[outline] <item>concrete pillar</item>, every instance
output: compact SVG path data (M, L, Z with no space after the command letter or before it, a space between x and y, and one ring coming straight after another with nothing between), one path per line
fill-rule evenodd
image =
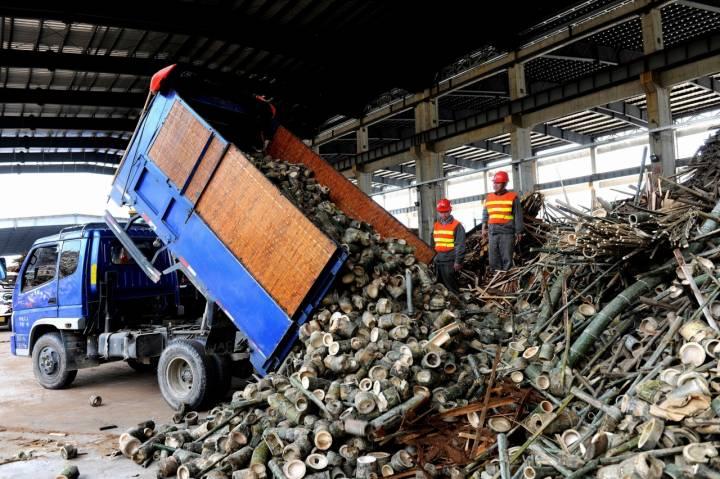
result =
M369 196L372 192L372 172L366 172L360 167L353 165L353 172L356 179L358 188L363 192ZM368 127L362 127L356 132L357 144L357 148L356 150L358 154L365 152L369 150L369 144Z
M664 48L661 11L658 9L653 9L642 15L641 20L643 44L643 50L646 55L653 53Z
M429 243L431 239L433 227L436 217L435 209L438 200L445 196L445 180L424 184L423 183L445 177L444 176L442 155L428 150L424 144L414 147L413 151L416 158L415 166L417 183L421 183L418 187L418 228L420 238ZM419 104L414 110L415 116L415 129L416 133L437 127L439 123L437 100L433 99Z
M511 141L511 156L514 161L532 156L531 137L531 133L530 129L521 127L520 117L511 117L509 120L513 125L510 135ZM534 159L519 164L514 162L512 169L513 181L513 189L518 192L527 193L533 191L534 187L537 182L537 161ZM524 64L517 64L508 69L509 87L509 91L511 100L517 99L527 95L524 67Z
M653 72L642 73L641 80L646 93L648 124L650 130L672 126L672 117L670 105L670 90L659 85ZM669 129L661 131L649 133L649 150L651 157L655 155L658 160L650 165L651 172L655 175L660 174L667 176L675 175L676 157L674 131ZM644 54L648 54L663 49L663 38L661 14L659 9L654 9L644 14L641 18Z

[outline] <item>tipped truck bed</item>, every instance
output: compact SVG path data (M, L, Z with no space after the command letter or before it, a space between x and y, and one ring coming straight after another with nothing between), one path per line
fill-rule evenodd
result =
M110 196L116 203L132 205L151 226L205 295L218 304L249 341L252 364L262 374L277 368L295 343L299 326L306 322L333 282L348 254L308 219L230 142L174 90L153 97L130 143L114 180ZM405 239L418 249L418 257L427 262L433 252L401 224L283 128L279 128L270 145L270 154L291 162L303 163L313 170L319 181L332 189L331 199L350 215L371 224L383 235Z

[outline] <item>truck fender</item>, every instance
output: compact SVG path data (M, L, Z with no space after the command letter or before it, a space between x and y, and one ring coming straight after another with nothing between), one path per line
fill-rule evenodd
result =
M82 317L78 318L47 318L38 320L34 322L31 328L29 338L29 347L25 355L31 355L35 343L39 337L47 332L58 330L83 330L85 327L85 318Z

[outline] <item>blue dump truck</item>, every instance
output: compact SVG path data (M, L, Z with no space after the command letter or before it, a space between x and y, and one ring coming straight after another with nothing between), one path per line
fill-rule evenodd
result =
M156 369L161 392L170 406L198 408L228 391L232 371L242 370L248 361L261 376L278 368L297 340L299 327L309 319L342 268L348 253L320 230L256 168L243 152L261 147L275 157L309 166L319 181L331 188L331 199L347 213L374 226L383 236L403 238L416 247L417 257L428 262L433 251L274 120L274 108L264 100L224 89L173 65L153 76L148 101L111 186L110 199L137 212L122 224L106 212L105 223L66 228L56 235L36 241L20 269L14 293L11 344L12 354L31 356L36 380L47 389L69 387L79 369L124 359L135 369ZM199 291L200 307L184 291Z

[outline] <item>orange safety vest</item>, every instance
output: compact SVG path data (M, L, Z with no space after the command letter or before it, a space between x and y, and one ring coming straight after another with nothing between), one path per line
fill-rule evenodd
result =
M510 222L514 219L514 215L512 213L512 205L517 196L516 192L508 191L500 196L494 193L488 193L485 205L487 209L489 217L488 224L506 224Z
M433 238L436 252L448 252L453 250L455 246L454 239L455 230L460 223L458 220L454 219L451 223L443 224L438 221L434 224Z

